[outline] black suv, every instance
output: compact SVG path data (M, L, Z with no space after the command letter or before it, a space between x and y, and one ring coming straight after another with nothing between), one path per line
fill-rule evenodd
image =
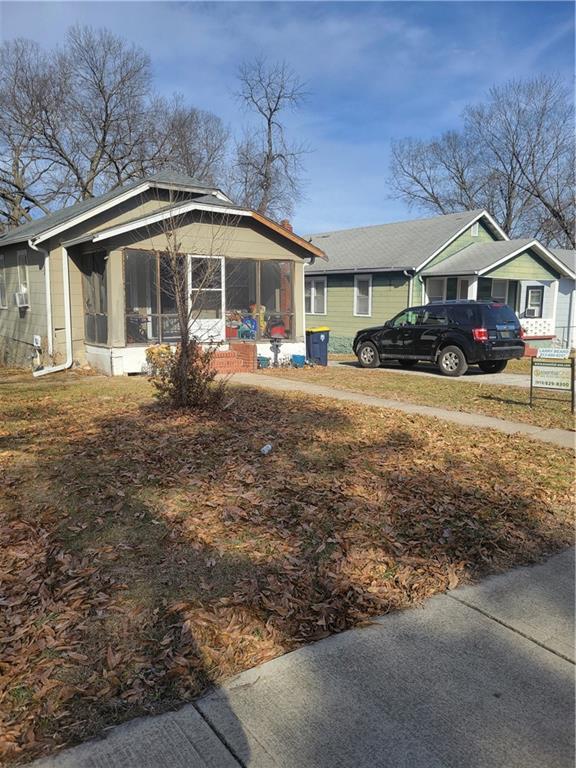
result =
M442 374L453 377L463 375L471 364L476 364L486 373L497 373L503 371L509 359L521 358L524 354L523 330L515 313L508 305L477 301L446 301L406 309L383 325L360 330L354 340L353 349L362 367L377 368L383 360L397 359L403 367L411 367L421 360L436 362Z

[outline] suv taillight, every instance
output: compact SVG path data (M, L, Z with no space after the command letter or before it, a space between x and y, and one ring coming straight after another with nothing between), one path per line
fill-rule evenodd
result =
M472 328L472 333L474 341L478 341L480 342L484 341L488 341L488 332L486 328Z

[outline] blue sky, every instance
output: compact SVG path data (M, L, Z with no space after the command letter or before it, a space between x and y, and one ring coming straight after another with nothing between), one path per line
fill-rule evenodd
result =
M574 5L570 2L328 2L255 3L135 2L3 2L0 6L0 29L3 40L23 35L49 47L62 41L62 29L75 22L107 27L150 51L157 89L167 94L180 90L191 104L216 112L234 131L248 122L233 96L236 69L242 60L260 54L273 60L284 59L306 82L310 96L305 108L287 118L289 136L312 148L305 160L307 175L304 200L298 204L293 224L300 233L395 221L420 215L390 197L387 183L390 140L410 135L425 138L459 125L461 111L467 103L482 99L490 85L543 73L558 73L570 81L574 67Z

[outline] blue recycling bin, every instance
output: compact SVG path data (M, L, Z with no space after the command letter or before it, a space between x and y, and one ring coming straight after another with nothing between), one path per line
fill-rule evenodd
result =
M329 333L330 329L327 327L317 327L306 330L306 358L315 364L324 366L328 366L328 353Z

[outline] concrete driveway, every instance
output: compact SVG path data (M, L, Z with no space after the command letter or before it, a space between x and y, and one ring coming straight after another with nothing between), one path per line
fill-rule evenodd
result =
M530 387L530 375L505 373L495 374L485 374L476 366L471 366L464 376L449 379L441 374L436 366L431 363L423 362L411 369L403 369L396 361L388 361L376 370L393 372L411 376L438 377L446 380L464 383L486 383L494 386L498 385L511 386L526 388ZM330 367L360 367L356 360L336 360L328 362Z
M569 550L540 565L516 570L429 600L423 608L385 615L366 628L349 631L301 649L242 674L225 685L175 713L138 720L116 728L103 740L91 742L33 765L40 768L376 768L574 768L574 550Z

